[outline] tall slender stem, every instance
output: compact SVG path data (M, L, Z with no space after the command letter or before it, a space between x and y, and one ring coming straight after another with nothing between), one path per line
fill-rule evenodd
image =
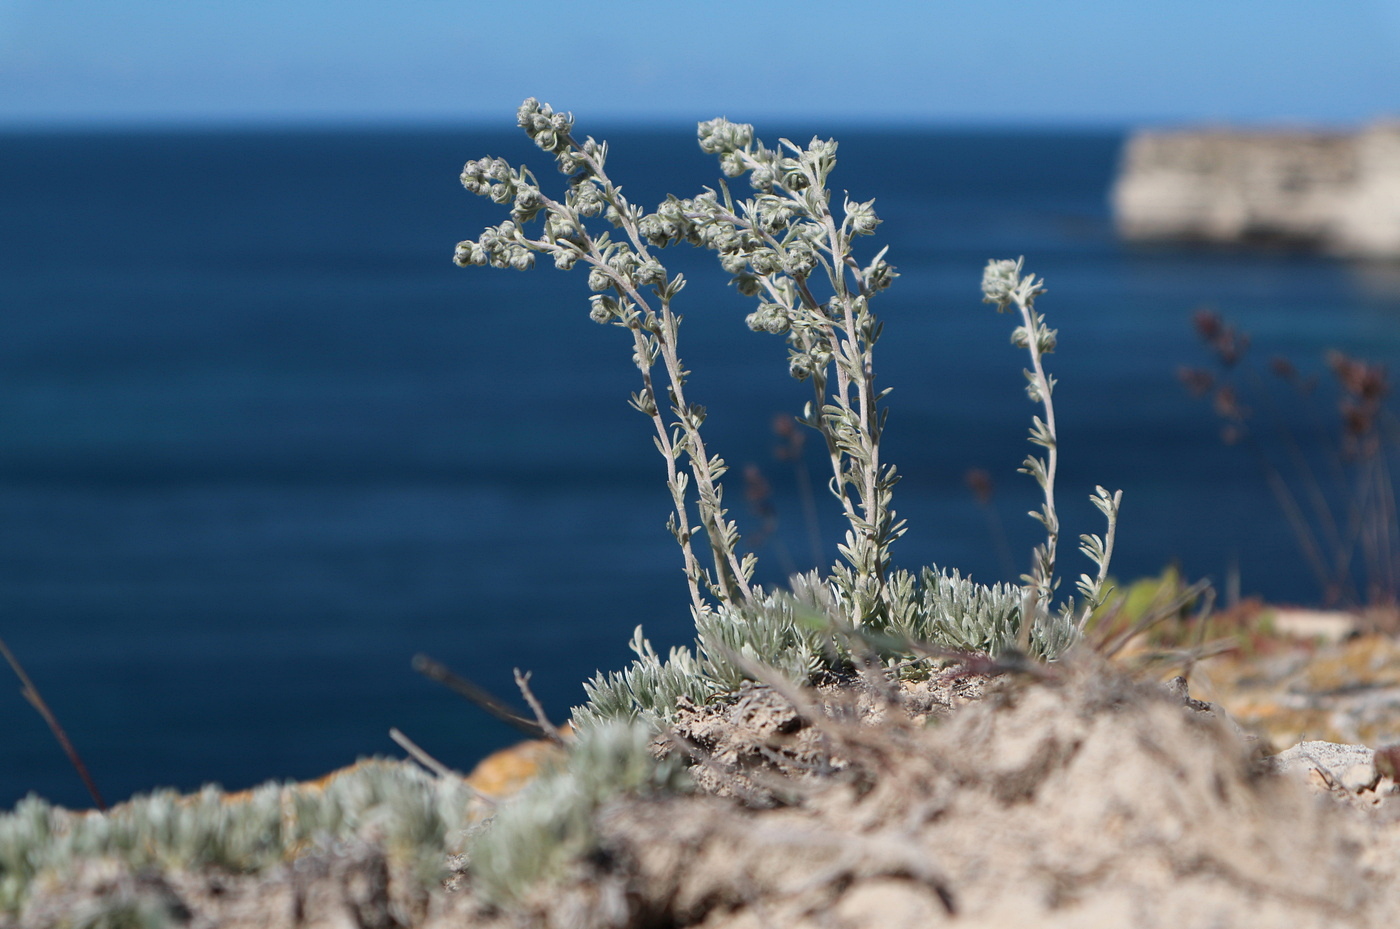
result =
M20 680L22 687L21 693L43 718L62 749L77 772L99 811L105 811L109 809L84 763L55 716L38 690L33 684L23 667L4 641L0 638L0 652Z
M701 522L709 541L716 571L716 585L724 600L737 601L748 599L752 594L745 569L736 552L738 534L732 522L726 523L722 506L722 492L718 484L721 468L709 455L700 432L696 409L687 402L684 391L685 373L677 348L679 319L671 309L669 299L662 297L660 313L653 314L660 324L653 333L664 360L673 412L686 440L685 450L695 482ZM584 147L570 139L570 143L583 158L590 172L601 184L604 195L616 210L636 254L644 262L651 256L627 201L608 178L601 163ZM608 271L616 286L649 315L651 311L645 296L626 276L616 273L604 259L593 263ZM683 499L677 501L678 523L685 523L685 505ZM687 561L694 561L693 551L686 551ZM674 472L674 458L670 458L667 466ZM686 568L689 577L694 566L688 562Z

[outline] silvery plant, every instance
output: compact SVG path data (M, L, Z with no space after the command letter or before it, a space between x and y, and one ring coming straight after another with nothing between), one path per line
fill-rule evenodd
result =
M1023 465L1045 493L1036 517L1048 533L1021 584L981 585L949 569L894 570L890 549L906 528L891 506L897 471L880 457L888 391L876 385L874 351L883 329L871 306L898 276L881 248L865 261L855 258L857 241L874 234L880 222L872 201L834 200L827 181L836 164L837 142L815 138L804 147L784 139L773 149L755 138L752 126L718 119L698 124L699 147L717 157L725 178L746 178L749 190L740 197L723 180L689 199L670 196L652 212L628 200L606 172L608 145L574 133L573 118L531 98L518 110L518 124L566 177L560 195L546 194L532 170L489 157L466 163L460 179L467 189L509 209L509 218L456 247L455 262L526 271L543 254L559 269L586 268L591 320L624 330L641 383L630 404L652 423L673 506L668 526L679 546L697 633L695 645L660 656L638 630L632 644L638 659L626 670L597 677L586 685L589 703L574 714L581 726L620 716L664 725L682 696L699 703L736 688L759 664L801 681L826 668L848 668L856 651L907 671L917 643L936 646L920 654L952 650L1056 658L1071 645L1104 595L1121 495L1098 487L1092 499L1108 520L1105 536L1083 535L1081 548L1097 569L1079 579L1080 604L1069 598L1057 605L1056 554L1060 531L1055 505L1057 443L1052 398L1055 382L1043 365L1057 338L1035 306L1044 283L1023 272L1021 261L990 261L981 284L985 301L1021 316L1011 340L1030 355L1026 391L1045 413L1034 418L1029 439L1044 451ZM833 569L793 577L788 590L767 590L753 583L756 555L742 552L740 533L725 507L721 480L727 465L704 441L705 408L691 398L679 345L683 275L670 273L658 256L681 243L713 251L739 293L756 301L745 322L752 331L785 337L789 372L812 389L799 421L821 435L830 467L829 487L848 525Z
M441 882L448 856L465 851L471 839L473 791L458 778L438 778L405 763L372 759L337 774L322 786L270 783L233 798L212 786L187 797L168 789L135 798L108 811L68 811L31 795L0 818L0 925L23 911L37 886L61 887L71 881L83 862L107 862L129 874L217 871L235 875L266 873L307 854L334 855L358 846L378 848L407 887L425 890ZM85 918L74 912L66 925L184 925L187 921L152 913L149 919L135 920L128 914L93 912ZM95 905L128 906L131 902L98 900ZM398 914L403 924L412 921L408 914Z

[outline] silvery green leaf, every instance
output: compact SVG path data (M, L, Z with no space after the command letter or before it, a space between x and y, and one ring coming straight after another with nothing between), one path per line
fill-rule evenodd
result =
M1041 420L1039 416L1033 416L1033 424L1029 432L1029 440L1036 444L1052 450L1055 446L1055 437L1045 422Z
M1032 402L1037 403L1042 403L1044 398L1040 388L1039 380L1033 372L1027 370L1022 372L1026 377L1027 383L1025 388L1027 395Z
M1091 502L1106 516L1111 518L1115 517L1121 500L1122 490L1116 491L1111 495L1103 486L1097 486L1095 492L1090 498Z

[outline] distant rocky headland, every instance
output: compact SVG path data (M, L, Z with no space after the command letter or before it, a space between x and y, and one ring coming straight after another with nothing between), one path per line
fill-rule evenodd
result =
M1400 259L1400 121L1378 122L1354 133L1212 128L1138 131L1129 138L1111 196L1119 234L1137 241L1195 241L1226 244L1273 242L1358 257Z

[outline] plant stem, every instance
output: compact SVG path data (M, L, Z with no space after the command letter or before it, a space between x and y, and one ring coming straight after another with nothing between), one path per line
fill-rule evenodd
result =
M21 694L39 713L48 725L51 731L77 772L99 811L105 812L108 808L82 760L63 729L20 663L10 650L4 641L0 638L0 652L16 674L22 685Z
M716 584L722 600L740 602L752 596L747 573L737 554L738 533L733 523L725 521L718 479L723 472L721 464L708 455L693 408L685 399L684 386L686 375L677 348L679 319L670 308L670 300L662 297L660 314L654 314L645 298L631 282L611 268L590 238L592 249L591 263L606 270L619 288L648 316L654 315L660 324L654 334L665 363L673 412L686 440L684 447L695 482L701 523L709 540L716 571ZM644 260L652 258L628 203L607 176L601 163L589 152L570 138L570 143L583 158L590 172L600 183L604 196L617 211L634 250ZM676 506L679 525L684 529L686 519L683 496ZM692 599L700 610L698 586L692 582ZM675 446L669 439L663 439L668 454ZM688 562L694 562L693 551L686 551ZM696 565L688 563L686 569L688 577ZM677 484L672 477L673 499ZM583 229L576 216L575 228ZM660 432L665 432L664 424L657 427Z

